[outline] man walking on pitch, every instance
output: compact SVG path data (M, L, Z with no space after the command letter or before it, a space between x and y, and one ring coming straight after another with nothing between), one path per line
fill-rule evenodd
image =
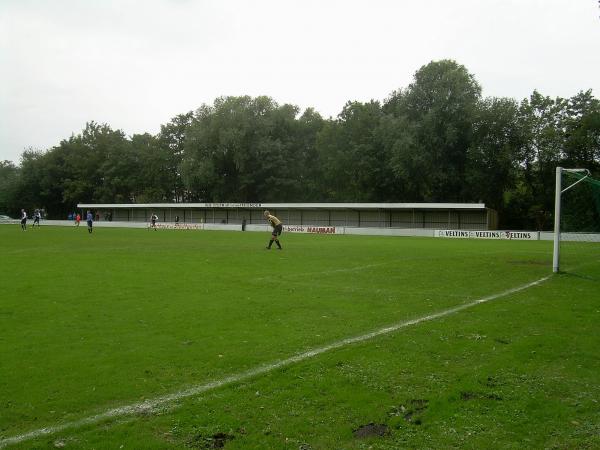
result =
M21 227L23 231L25 231L27 227L26 225L27 221L27 214L25 210L23 208L21 211Z
M40 224L41 213L39 210L35 210L34 217L34 221L32 227L33 228L37 224L39 228Z
M273 215L271 215L269 211L265 209L264 214L266 220L270 223L273 228L272 234L267 249L270 249L274 240L277 245L279 250L283 249L282 248L278 238L282 231L282 222L278 218Z
M92 233L93 229L93 213L92 215L91 211L87 211L86 219L89 233Z

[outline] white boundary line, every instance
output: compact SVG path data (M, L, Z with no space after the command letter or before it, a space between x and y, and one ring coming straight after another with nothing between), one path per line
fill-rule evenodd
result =
M361 335L344 339L325 346L316 348L276 362L264 365L205 384L193 386L187 389L144 401L108 410L102 413L75 421L31 431L27 433L6 438L0 440L0 448L19 443L46 435L54 434L72 428L78 428L105 420L128 415L132 415L149 411L184 398L191 397L223 386L241 381L270 372L276 369L306 360L329 351L391 333L403 328L450 315L483 303L487 302L519 292L540 284L550 279L553 275L550 275L518 287L472 301L471 302L418 318L402 322Z

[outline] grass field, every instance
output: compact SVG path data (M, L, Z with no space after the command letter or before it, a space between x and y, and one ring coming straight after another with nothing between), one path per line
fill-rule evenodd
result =
M154 448L298 449L491 448L600 448L600 246L581 244L579 256L569 255L567 272L517 292L507 292L551 275L551 243L283 234L284 251L264 250L269 234L97 228L91 236L85 229L46 227L21 232L18 226L0 226L0 448ZM498 298L440 317L299 359L251 376L252 371L325 346L502 293ZM146 410L83 422L86 418L171 394L178 397ZM179 395L182 391L234 376L234 381L192 395ZM65 428L46 435L35 430L67 424Z

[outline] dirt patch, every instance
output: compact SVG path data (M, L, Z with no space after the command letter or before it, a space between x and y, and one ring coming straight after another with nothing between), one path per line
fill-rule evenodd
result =
M476 399L481 399L494 400L498 401L502 400L502 397L494 393L490 393L488 394L475 392L465 391L466 392L461 392L461 400L465 400L466 401Z
M211 436L206 436L199 434L195 435L186 443L189 448L204 449L219 449L224 447L227 441L234 439L235 436L224 433L219 432Z
M506 383L497 377L493 376L488 376L486 380L479 383L491 388L495 388L499 386L502 386Z
M469 400L473 399L478 398L478 395L476 393L470 392L461 392L460 397L461 395L461 400Z
M417 416L426 409L427 409L429 401L424 399L414 399L409 402L409 407L404 415L404 419L409 422L411 422L417 425L421 425L422 421L420 417L415 417Z
M390 431L389 427L384 424L379 424L369 423L371 424L364 425L353 431L354 438L366 438L375 436L377 437L381 437L389 435Z
M394 407L387 415L394 416L401 416L408 422L419 425L423 422L419 416L423 411L427 409L429 401L425 399L411 399L406 405L401 405L398 407Z
M420 411L426 409L428 406L429 401L425 399L412 399L414 400L410 400L409 404L415 409Z

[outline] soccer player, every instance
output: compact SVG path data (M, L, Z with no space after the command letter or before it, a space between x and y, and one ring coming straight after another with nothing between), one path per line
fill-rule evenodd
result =
M278 238L282 232L282 222L278 218L273 215L271 215L269 211L265 209L264 216L269 223L270 223L273 228L272 234L268 245L266 248L270 250L274 240L277 245L279 250L282 250L282 247L280 243Z
M39 228L40 224L40 220L41 214L39 210L35 210L34 217L34 221L32 227L32 228L37 224Z
M81 219L81 216L78 212L75 217L75 224L78 228L79 227Z
M158 216L154 213L153 212L150 218L151 224L151 228L154 228L155 232L157 230L156 225L156 221L158 220Z
M27 222L27 214L25 210L23 208L21 211L21 225L22 231L25 231L27 228L26 224Z
M94 218L92 213L88 209L87 213L86 218L88 229L88 233L92 233L93 229L93 220Z

